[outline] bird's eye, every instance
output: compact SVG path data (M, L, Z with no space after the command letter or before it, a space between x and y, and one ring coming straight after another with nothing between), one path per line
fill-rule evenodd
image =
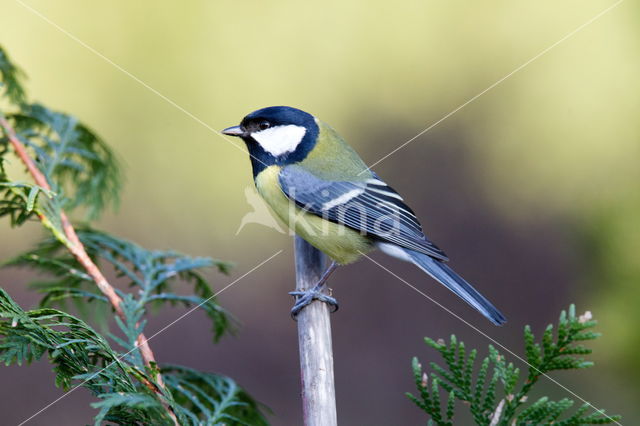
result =
M260 123L258 127L259 127L260 130L264 130L268 129L271 125L268 121L264 121Z

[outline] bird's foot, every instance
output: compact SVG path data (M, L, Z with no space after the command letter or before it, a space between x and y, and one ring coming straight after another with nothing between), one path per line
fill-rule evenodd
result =
M323 292L324 286L322 285L317 285L308 290L302 291L293 291L288 293L295 297L296 301L291 311L291 315L293 319L296 319L298 314L308 305L312 303L315 299L321 301L329 305L332 313L336 312L339 307L337 300L329 295L328 295Z
M294 297L296 301L291 311L291 317L295 320L297 316L307 305L311 304L315 299L326 303L331 307L331 314L337 311L339 306L336 299L329 294L324 294L325 284L331 274L335 271L338 266L338 264L334 261L324 272L320 278L312 288L307 290L297 290L288 293ZM331 289L329 289L329 293L331 293Z

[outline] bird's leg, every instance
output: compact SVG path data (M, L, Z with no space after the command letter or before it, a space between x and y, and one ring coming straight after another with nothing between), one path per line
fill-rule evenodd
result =
M289 294L295 297L296 301L291 311L291 316L295 319L302 309L311 303L315 300L319 300L328 304L332 307L332 313L337 311L339 306L335 298L328 295L323 292L326 282L331 274L337 269L338 265L334 260L324 272L320 278L310 290L288 292Z

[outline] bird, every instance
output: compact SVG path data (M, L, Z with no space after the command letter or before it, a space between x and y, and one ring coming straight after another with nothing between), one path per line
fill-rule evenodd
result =
M244 117L239 125L225 128L222 134L243 139L249 153L256 189L278 218L298 235L328 256L332 261L316 284L309 290L290 292L297 299L290 313L294 318L309 304L316 300L324 301L336 311L338 302L324 291L328 278L338 266L352 264L376 248L393 257L412 263L458 296L496 325L503 325L506 321L504 315L473 287L447 265L449 259L445 253L424 235L423 229L414 212L405 202L399 193L368 167L352 147L330 126L305 111L287 106L271 106L254 111Z

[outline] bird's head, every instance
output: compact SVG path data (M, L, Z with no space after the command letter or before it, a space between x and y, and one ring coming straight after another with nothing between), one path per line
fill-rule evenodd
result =
M244 117L240 125L227 128L221 132L226 135L242 138L246 144L251 155L254 168L254 176L266 167L272 165L284 165L302 161L313 148L317 140L319 129L316 119L311 115L301 110L284 106L272 106L255 111Z

